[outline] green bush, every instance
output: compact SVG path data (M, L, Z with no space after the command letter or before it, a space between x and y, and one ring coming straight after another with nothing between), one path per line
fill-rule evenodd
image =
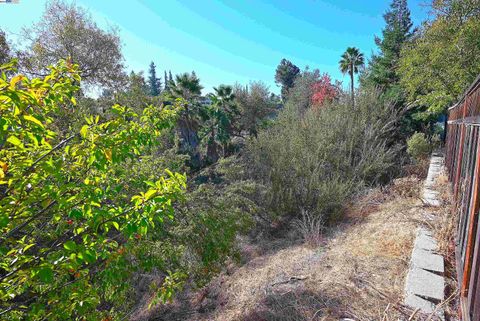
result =
M392 143L399 115L390 105L380 101L376 92L365 92L359 94L357 105L354 109L347 99L341 99L326 106L317 112L309 108L303 113L298 111L306 107L289 101L273 127L259 134L258 138L250 140L247 145L251 175L267 187L265 199L270 209L277 215L299 217L303 210L318 216L326 223L334 221L342 212L345 203L352 194L363 186L387 182L397 171L395 159L400 149Z
M407 152L416 162L421 161L429 157L432 150L432 145L428 141L425 134L417 132L411 136L407 141Z

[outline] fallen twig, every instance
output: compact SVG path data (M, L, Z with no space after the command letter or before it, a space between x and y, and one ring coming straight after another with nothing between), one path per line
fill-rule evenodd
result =
M415 316L420 310L418 307L417 310L416 308L410 317L409 317L408 321L409 321L413 320Z
M302 281L308 278L308 276L293 276L288 279L283 281L276 282L270 285L272 287L277 285L291 283L299 281Z

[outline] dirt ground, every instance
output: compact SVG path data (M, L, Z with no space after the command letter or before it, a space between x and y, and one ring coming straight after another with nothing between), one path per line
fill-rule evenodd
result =
M424 316L402 305L405 279L417 227L423 223L424 212L429 210L418 197L423 182L414 178L403 178L395 181L392 186L382 191L374 190L352 202L342 222L328 232L319 246L314 247L303 244L283 244L277 240L272 242L271 250L265 251L268 245L249 244L244 246L245 257L250 258L241 266L230 268L204 288L196 291L186 291L173 303L141 311L135 315L134 320L152 320L277 321L302 321L350 319L355 320L407 320L414 314L411 320L425 320L428 316Z

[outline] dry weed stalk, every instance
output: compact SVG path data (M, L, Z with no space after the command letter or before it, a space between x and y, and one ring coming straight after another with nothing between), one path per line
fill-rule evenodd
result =
M312 247L316 247L321 245L323 238L324 222L321 216L312 215L308 210L301 209L302 217L293 221L293 226L300 234L305 243Z

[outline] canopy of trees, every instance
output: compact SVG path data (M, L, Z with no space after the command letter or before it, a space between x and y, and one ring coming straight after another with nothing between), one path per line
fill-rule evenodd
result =
M480 2L472 0L465 1L434 1L432 7L434 18L423 25L415 35L412 41L407 44L403 49L399 64L399 71L401 78L401 83L410 101L415 102L415 106L419 106L417 115L420 119L427 121L432 118L436 118L458 99L480 72L480 41L480 26L478 22L480 18Z
M67 3L60 0L54 0L47 3L46 8L41 20L23 32L23 39L28 45L28 49L19 53L22 60L21 67L36 75L43 75L48 74L47 66L55 64L61 59L69 59L80 66L80 71L84 85L117 86L124 78L123 63L123 57L121 51L121 42L116 30L105 31L99 28L86 11L72 3Z

